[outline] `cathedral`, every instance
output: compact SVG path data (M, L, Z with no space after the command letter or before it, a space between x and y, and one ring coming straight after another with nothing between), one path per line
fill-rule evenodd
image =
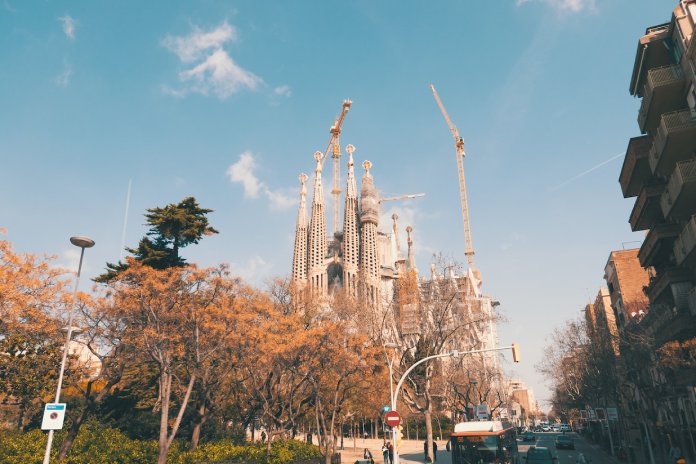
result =
M462 275L456 275L453 268L437 273L435 264L431 265L429 276L420 276L416 265L413 247L412 226L406 227L407 247L406 258L402 253L399 237L398 216L393 214L389 232L379 231L380 205L386 199L380 198L371 170L372 163L366 160L361 164L364 170L359 193L356 179L352 145L347 145L347 177L343 202L343 228L328 236L326 207L322 182L322 152L316 152L314 156L316 163L312 187L311 208L307 211L307 174L300 174L300 198L297 217L292 269L292 280L294 288L302 290L313 300L329 308L336 292L344 291L350 297L362 299L383 325L380 331L385 340L399 341L413 347L426 326L433 322L433 308L444 292L451 292L457 302L447 309L449 320L481 320L451 339L450 349L483 349L496 346L497 342L493 317L495 302L480 292L481 281L477 271L469 269Z

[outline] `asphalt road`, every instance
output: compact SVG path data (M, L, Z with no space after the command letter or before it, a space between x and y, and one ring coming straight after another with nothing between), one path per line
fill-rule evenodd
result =
M566 449L556 450L555 445L555 437L560 433L546 432L535 433L536 442L518 442L518 447L522 464L526 462L523 458L531 445L548 447L554 456L558 458L557 464L575 464L579 454L582 453L593 464L618 464L619 461L609 456L597 446L589 443L578 434L571 432L566 434L574 439L575 445L575 450L568 450ZM424 463L424 456L422 450L422 443L418 443L411 449L404 449L401 455L401 464ZM444 443L439 445L439 449L437 455L437 464L451 464L451 454L445 451ZM375 463L381 463L376 458Z
M589 443L578 434L571 432L565 434L574 439L575 446L575 450L562 449L558 450L555 447L555 437L561 433L547 432L535 432L536 442L518 442L518 448L520 452L520 456L525 456L528 448L533 445L546 447L550 449L553 455L558 458L557 464L575 464L579 454L582 453L593 464L617 464L619 461L609 456L597 446Z

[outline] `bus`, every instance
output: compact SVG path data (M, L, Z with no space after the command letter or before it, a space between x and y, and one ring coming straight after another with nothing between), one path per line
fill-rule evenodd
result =
M511 424L499 421L473 421L456 424L450 439L450 443L452 455L452 464L519 464L520 461L517 444L516 430Z

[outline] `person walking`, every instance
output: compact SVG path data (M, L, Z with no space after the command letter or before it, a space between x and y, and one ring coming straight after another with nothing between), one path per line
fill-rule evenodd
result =
M364 452L364 459L368 461L368 463L372 464L374 461L373 462L373 457L369 449L365 447Z
M387 442L388 449L389 455L389 460L390 464L393 464L394 462L394 448L392 443L391 442Z
M384 461L384 464L389 464L389 450L387 444L387 442L384 442L381 450L382 450L383 457Z
M436 441L433 440L433 462L437 462L437 449L438 449Z

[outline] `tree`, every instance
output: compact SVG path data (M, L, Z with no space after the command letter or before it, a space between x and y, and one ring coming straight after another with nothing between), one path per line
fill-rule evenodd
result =
M420 333L414 349L404 351L400 365L402 372L421 359L465 346L474 349L480 346L479 336L496 317L491 308L484 307L483 300L475 297L475 284L470 275L457 277L454 272L456 265L441 266L439 276L425 282L421 282L417 288L408 292L404 288L400 288L398 299L407 298L408 304L414 305L419 314ZM445 387L438 377L442 363L429 360L418 366L409 376L403 384L403 401L412 412L423 413L425 421L428 454L432 462L432 417L434 402L443 398ZM440 391L433 390L436 380ZM398 300L399 305L403 308L403 304ZM414 286L405 281L405 285Z
M52 266L52 258L14 253L9 242L0 240L0 392L3 402L14 404L18 407L17 425L20 430L24 428L27 418L39 408L43 399L48 397L55 388L64 340L61 330L62 324L58 314L64 314L70 302L65 271Z
M109 310L127 327L123 334L123 342L130 344L138 351L146 353L157 368L158 376L160 422L158 446L158 464L165 464L168 452L180 426L195 384L206 364L222 350L228 337L233 336L235 328L235 319L229 315L235 296L235 281L228 279L225 268L198 269L194 266L156 270L131 259L129 268L109 283L111 293ZM175 408L175 400L179 401L176 415L172 423L169 412Z
M188 197L177 204L170 204L162 208L158 207L149 209L145 216L149 227L147 234L139 243L137 248L126 248L127 252L133 254L134 260L155 269L163 269L183 266L187 263L179 254L179 249L192 244L197 244L203 236L216 234L219 232L209 225L206 215L214 210L201 208L193 197ZM95 281L104 283L114 278L127 269L130 265L128 261L119 263L107 263L107 272L97 277Z

